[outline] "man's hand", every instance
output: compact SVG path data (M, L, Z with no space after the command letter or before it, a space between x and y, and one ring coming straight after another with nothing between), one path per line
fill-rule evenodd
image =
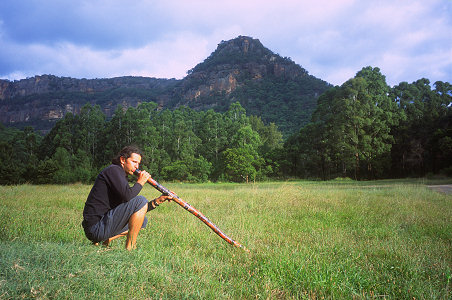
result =
M137 181L140 185L144 186L148 180L148 179L152 177L151 176L147 171L142 171L138 174L138 178Z
M171 196L162 194L162 195L155 199L155 203L156 201L157 205L159 205L164 202L166 201L170 201L174 198L172 197Z

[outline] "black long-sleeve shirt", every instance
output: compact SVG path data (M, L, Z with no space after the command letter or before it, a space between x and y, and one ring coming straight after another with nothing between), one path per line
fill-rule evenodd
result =
M102 217L106 213L120 204L128 201L138 195L142 188L141 184L135 183L131 188L127 180L125 171L121 166L112 164L100 172L89 194L84 208L83 215L84 220L83 225L86 229L97 223Z

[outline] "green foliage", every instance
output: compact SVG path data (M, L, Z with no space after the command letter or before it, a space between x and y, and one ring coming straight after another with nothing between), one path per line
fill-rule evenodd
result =
M0 184L12 184L23 183L34 179L37 161L37 153L39 145L42 137L35 133L31 127L26 127L23 131L16 129L10 128L0 125Z
M144 152L142 168L149 170L154 177L177 181L204 182L228 176L232 179L245 178L261 179L271 175L273 161L266 153L280 146L281 134L274 124L265 125L259 117L252 117L254 125L258 131L254 130L244 108L237 102L233 103L226 113L217 113L212 110L206 111L196 111L186 107L180 107L174 110L159 110L156 103L149 102L125 110L119 106L110 120L106 120L99 107L86 104L78 115L68 114L56 124L39 144L30 128L24 131L2 128L2 134L7 137L1 145L3 161L2 184L20 183L25 181L25 175L33 173L27 180L34 183L52 183L91 182L98 173L122 147L132 144L139 146ZM234 170L231 153L236 153L240 160L244 159L251 165L245 172ZM19 165L16 160L22 163L20 169L15 172L6 172L14 164ZM21 151L14 151L15 146ZM27 161L33 163L25 165ZM224 168L226 164L230 167Z
M450 83L437 81L432 89L427 78L409 84L404 82L390 89L378 68L365 67L344 84L326 90L325 85L302 72L297 76L267 77L241 85L233 92L222 112L213 110L199 111L182 105L172 110L160 108L157 103L145 101L136 107L118 106L110 119L106 118L99 105L85 104L78 115L66 114L43 138L30 127L20 130L0 126L0 184L91 182L102 168L109 164L112 157L125 145L135 144L145 151L141 167L150 171L154 177L167 180L197 182L230 180L240 182L292 177L330 179L340 177L349 177L358 180L404 176L424 176L428 174L452 174L452 117L451 113L452 87ZM307 104L306 94L318 99L316 103ZM300 122L307 125L301 128L296 127ZM291 124L280 120L294 120ZM297 133L288 135L292 130Z
M288 175L307 178L312 177L327 179L338 177L350 177L356 179L366 179L413 175L418 176L425 175L427 171L438 173L441 168L447 169L452 163L449 145L451 112L450 114L452 91L449 83L436 82L437 89L432 91L427 80L423 79L411 84L403 83L391 89L385 82L385 78L378 68L366 67L345 83L326 92L319 97L316 109L312 116L311 123L302 128L300 132L287 140L284 146L285 155L281 158L280 164L288 167Z
M259 116L267 123L273 123L278 124L278 127L285 137L297 131L309 122L311 115L314 111L316 106L316 101L319 96L331 87L324 82L317 79L311 76L307 76L292 78L279 78L270 77L259 80L249 80L231 94L232 98L238 99L249 114Z
M207 182L211 173L212 169L212 163L208 161L203 157L202 156L198 158L196 158L192 161L191 168L191 173L188 179L191 181L198 182Z
M72 161L73 177L73 181L85 183L89 183L93 178L93 171L91 168L91 162L88 155L87 154L84 150L78 149L76 154L73 157Z
M162 172L162 177L167 180L173 180L177 179L182 180L187 180L190 174L189 172L189 168L186 161L178 160L168 165L163 167Z
M71 182L72 177L70 165L71 165L71 158L67 150L61 147L58 147L55 153L52 158L55 165L56 169L53 175L52 181L58 184L62 184Z
M162 179L171 181L174 180L178 180L196 182L204 182L208 181L212 168L212 163L208 162L205 158L202 157L198 158L193 158L186 160L178 160L171 163L163 167L161 173Z
M406 176L410 175L421 176L430 172L437 173L452 166L452 155L448 146L448 141L452 136L451 122L452 118L452 112L451 108L452 98L452 84L439 81L435 83L435 90L431 89L429 80L425 79L421 79L410 84L403 82L393 88L391 95L397 102L403 117L398 127L393 128L393 132L395 137L395 145L392 157L393 169L397 172L399 176Z
M47 184L52 183L54 177L56 172L57 172L58 168L54 160L48 159L44 160L41 160L38 165L38 166L35 179L31 182L38 184Z
M360 179L362 166L366 165L367 177L374 176L373 163L382 155L390 151L392 138L389 134L391 126L396 123L391 117L391 112L396 110L395 106L390 104L390 100L387 95L389 88L386 83L378 68L373 69L369 67L359 71L356 77L347 81L340 87L330 90L319 98L318 106L312 117L312 128L302 138L307 138L317 152L303 151L309 157L313 155L317 157L317 163L322 171L322 178L329 178L330 174L334 176L351 176L356 179ZM332 167L337 170L331 172Z
M248 149L242 148L228 148L224 153L225 174L227 179L232 181L239 182L247 182L251 179L255 177L256 173L256 169L253 165L255 158L252 153Z

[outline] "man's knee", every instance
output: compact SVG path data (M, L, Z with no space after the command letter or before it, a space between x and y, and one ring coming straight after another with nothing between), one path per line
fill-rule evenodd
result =
M145 213L148 211L148 205L149 205L147 201L146 201L145 205L139 210Z
M142 207L146 207L146 211L147 209L148 202L147 199L143 196L140 195L130 200L134 202L135 207L134 211L136 212L142 209L144 208Z

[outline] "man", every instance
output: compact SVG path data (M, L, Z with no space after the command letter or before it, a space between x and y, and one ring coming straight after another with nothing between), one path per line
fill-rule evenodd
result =
M108 246L111 241L122 236L127 236L125 247L128 251L136 248L136 239L141 228L145 228L147 223L146 212L154 209L166 200L171 200L171 196L162 195L148 203L146 198L138 195L144 185L151 176L147 171L141 171L138 175L137 182L131 187L127 179L128 174L133 175L138 168L142 157L140 150L133 146L127 146L120 151L116 157L112 159L112 164L101 171L96 180L85 203L82 226L88 239L97 244L103 240L103 245Z

